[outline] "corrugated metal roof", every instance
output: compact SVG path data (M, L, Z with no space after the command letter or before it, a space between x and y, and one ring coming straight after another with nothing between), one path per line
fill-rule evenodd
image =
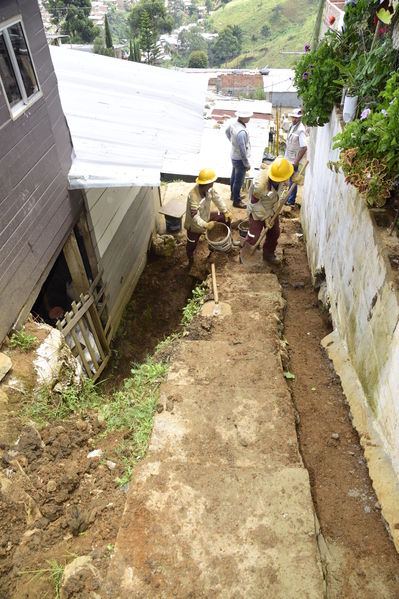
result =
M205 123L202 144L200 153L187 153L183 159L166 158L163 169L163 173L184 176L199 172L203 167L209 167L214 170L219 178L228 179L231 173L231 162L230 155L231 145L225 134L225 129L234 119L228 120L221 126L214 119L208 118ZM265 149L268 144L270 121L256 118L252 118L247 125L248 132L251 140L251 154L250 163L252 168L248 176L253 177L260 166ZM224 98L209 94L209 104L208 115L213 109L223 107L230 110L249 110L256 111L263 105L262 111L267 112L272 109L270 103L264 101L246 100L240 100L232 98Z
M62 105L71 133L75 155L69 176L70 188L78 188L128 186L158 186L165 156L181 160L186 153L199 152L204 124L203 111L207 86L207 76L191 78L188 74L138 63L81 52L73 52L66 48L51 47L51 54L58 81Z

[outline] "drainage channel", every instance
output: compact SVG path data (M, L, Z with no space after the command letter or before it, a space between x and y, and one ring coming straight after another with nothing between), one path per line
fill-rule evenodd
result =
M331 363L321 347L320 340L331 331L331 326L318 304L317 295L312 286L304 242L302 241L299 220L284 218L282 222L281 245L284 249L284 263L278 275L287 304L284 334L289 345L290 371L296 378L288 381L297 415L297 430L301 454L310 476L312 496L322 535L320 545L326 583L326 598L331 599L356 599L395 598L399 596L399 558L384 523L377 498L373 490L363 453L356 431L352 426L350 413L340 383Z

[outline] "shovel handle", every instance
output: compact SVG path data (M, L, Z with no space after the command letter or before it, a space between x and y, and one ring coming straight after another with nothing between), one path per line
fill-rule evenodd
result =
M257 241L254 245L250 247L250 253L253 254L256 249L261 243L264 239L267 233L272 227L276 219L282 210L285 204L285 200L291 193L297 185L297 183L293 183L288 190L286 194L284 194L283 199L280 203L279 207L271 219L263 230ZM299 177L304 173L309 162L308 160L305 160L298 175Z
M215 304L218 304L219 302L217 286L216 279L216 277L215 266L213 262L211 265L212 281L214 297L214 300Z

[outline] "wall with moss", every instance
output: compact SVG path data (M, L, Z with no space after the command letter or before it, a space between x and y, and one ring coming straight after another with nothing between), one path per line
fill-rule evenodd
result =
M354 188L345 184L343 175L332 172L326 167L327 161L338 159L338 150L332 150L332 137L341 130L340 119L334 110L328 124L321 128L314 128L311 132L308 157L310 161L306 176L301 214L311 271L315 281L318 274L325 271L328 296L330 302L333 325L345 346L355 372L362 386L365 398L364 413L377 435L398 477L399 475L399 307L398 296L391 278L391 269L386 251L379 240L377 229L372 215Z

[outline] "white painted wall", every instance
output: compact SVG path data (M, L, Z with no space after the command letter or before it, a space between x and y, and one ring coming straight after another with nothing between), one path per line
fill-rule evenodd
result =
M311 131L309 149L309 164L306 176L301 213L310 266L314 278L319 270L325 269L327 287L333 324L345 346L364 393L365 399L363 410L364 416L372 433L376 433L385 454L391 462L399 480L399 309L398 296L391 278L391 268L372 217L364 202L353 187L346 185L343 175L331 172L326 165L327 161L338 159L338 150L332 151L332 137L341 130L340 120L334 110L329 124Z

